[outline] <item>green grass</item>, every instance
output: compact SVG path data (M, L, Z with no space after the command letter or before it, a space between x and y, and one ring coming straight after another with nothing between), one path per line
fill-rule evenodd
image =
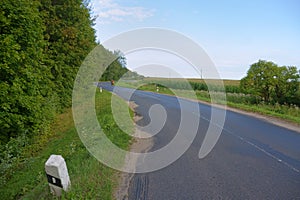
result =
M267 105L263 104L253 105L237 103L227 102L227 105L230 107L239 109L244 110L250 112L258 113L263 115L275 117L287 121L300 125L300 111L298 107L292 108L294 107L282 105Z
M52 126L52 133L46 137L40 138L43 142L39 142L39 147L32 145L26 151L25 157L20 161L11 175L7 177L6 183L0 186L1 199L53 199L54 197L50 192L45 173L44 164L51 154L59 154L63 156L67 164L71 182L71 190L67 193L63 194L62 199L113 199L112 194L117 184L118 172L104 165L95 159L86 149L83 145L78 136L74 126L71 109L62 114L57 117L55 122ZM113 120L110 105L111 93L103 91L101 94L97 92L96 97L96 106L97 114L100 124L109 123L104 131L113 142L122 148L128 149L132 138L120 130ZM126 128L128 131L133 130L133 123L128 123ZM118 100L123 102L123 108L128 106L123 100Z
M230 107L242 110L249 112L258 113L264 115L278 118L295 124L300 125L300 111L299 107L295 106L281 105L277 104L273 105L269 104L251 104L239 103L239 101L244 101L240 99L245 97L239 97L239 94L233 94L227 94L227 101L226 103L228 107ZM210 102L210 98L208 92L204 91L196 91L197 97L197 99L202 101L209 102ZM234 95L235 97L236 98L230 97L232 98L229 98L230 95ZM230 99L235 99L234 100L234 102L230 101Z

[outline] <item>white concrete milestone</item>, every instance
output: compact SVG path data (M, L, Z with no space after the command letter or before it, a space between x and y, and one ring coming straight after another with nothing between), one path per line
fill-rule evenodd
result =
M62 188L64 191L68 191L68 189L70 189L71 184L67 168L66 163L64 159L61 155L51 155L45 164L45 169L51 192L57 196L61 196L62 192Z

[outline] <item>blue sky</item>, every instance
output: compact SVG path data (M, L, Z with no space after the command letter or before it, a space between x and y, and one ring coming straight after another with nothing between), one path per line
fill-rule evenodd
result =
M98 15L96 23L97 37L100 43L114 36L123 32L138 28L149 27L156 27L170 29L185 35L199 44L214 62L221 77L225 79L239 79L245 76L248 69L251 64L261 59L273 61L279 65L291 65L300 67L300 1L296 0L260 0L244 1L240 0L218 1L214 0L210 1L192 0L188 1L154 0L92 0L94 15ZM127 55L128 68L132 69L143 63L136 60L143 54ZM196 76L193 71L184 66L184 62L178 62L176 64L182 66L182 72L187 77L191 77Z

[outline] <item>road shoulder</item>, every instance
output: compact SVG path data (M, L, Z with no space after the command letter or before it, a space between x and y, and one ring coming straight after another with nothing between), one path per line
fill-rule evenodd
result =
M149 151L153 145L153 140L149 134L140 130L139 130L136 125L135 131L133 135L135 138L131 146L130 147L130 152L143 153L145 153ZM134 173L132 173L120 172L118 178L119 179L117 188L115 190L114 194L114 198L119 200L128 200L128 195L130 183L134 175ZM136 164L138 157L133 158L133 157L126 156L125 161L125 163L130 163L134 165ZM135 111L133 119L135 124L140 120L142 119L141 115L140 117ZM133 102L128 102L129 108L134 111L136 110L134 109L138 106Z

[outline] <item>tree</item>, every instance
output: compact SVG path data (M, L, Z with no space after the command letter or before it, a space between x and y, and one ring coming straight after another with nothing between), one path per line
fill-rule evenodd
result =
M76 75L81 63L90 51L96 46L95 31L93 28L93 20L90 15L90 10L88 7L88 1L76 0L1 0L0 5L0 112L0 139L2 144L7 143L11 137L17 137L25 132L30 136L42 133L48 126L51 121L51 117L60 109L70 106L72 95L73 83Z
M105 81L114 80L118 80L125 74L129 71L126 67L126 60L123 54L119 51L114 51L116 52L108 52L113 55L112 56L116 58L113 62L109 64L109 65L103 74L101 78L101 80Z
M52 79L56 86L54 89L59 96L62 108L70 106L71 102L71 96L74 80L78 70L86 56L96 45L95 30L93 29L94 21L90 14L90 10L88 7L89 2L80 0L40 0L41 4L40 11L42 14L45 25L44 37L47 42L47 45L45 51L47 57L47 61L46 63L47 67L51 69Z
M300 77L296 67L292 66L286 67L288 66L281 66L283 67L278 67L277 72L275 88L274 98L277 102L282 103L293 103L296 97L297 92L299 89L299 83L298 81L299 77Z
M296 67L291 66L289 67L284 66L280 67L276 64L269 61L259 60L258 62L251 65L247 73L247 76L242 79L240 85L244 93L248 93L259 97L263 100L267 102L291 103L297 100L296 94L299 88L299 74Z
M274 63L261 60L258 61L258 62L251 65L250 68L247 73L247 76L241 80L241 88L245 91L254 95L260 96L263 100L268 102L274 89L275 85L275 81L274 77L276 76L277 65Z
M45 44L43 37L44 26L38 10L39 2L35 1L23 0L14 1L6 0L2 0L0 4L0 68L1 72L0 77L0 138L2 143L6 143L10 137L15 137L25 132L29 133L32 135L42 128L45 123L51 116L51 97L50 81L49 77L50 73L49 69L43 65L44 56L43 51Z

